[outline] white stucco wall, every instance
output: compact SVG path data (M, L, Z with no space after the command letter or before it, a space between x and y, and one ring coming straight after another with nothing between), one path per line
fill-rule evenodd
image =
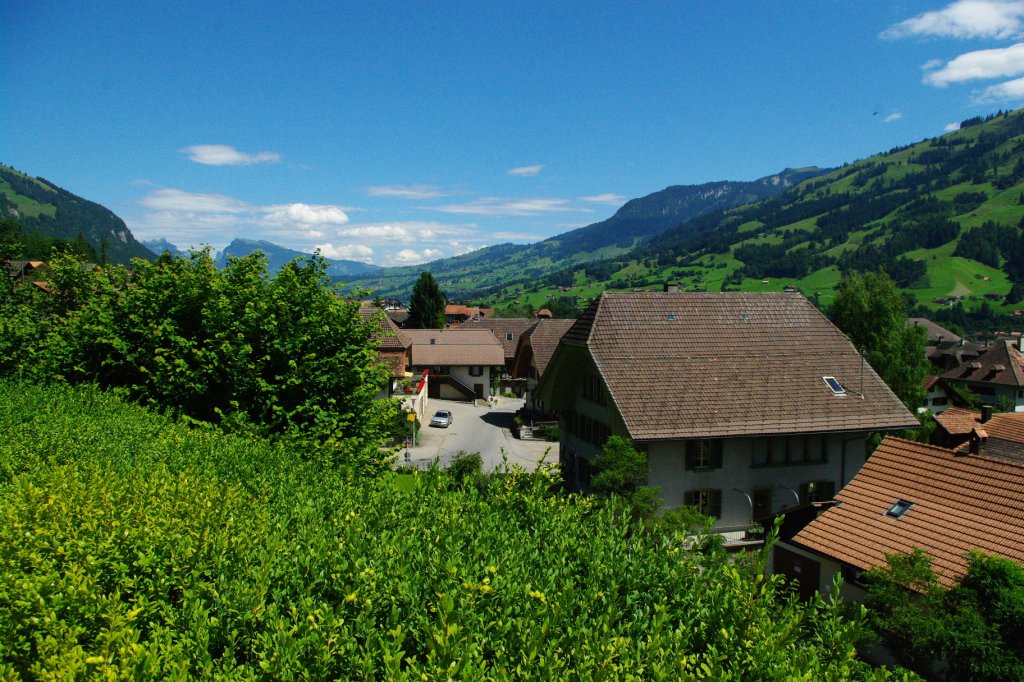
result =
M658 488L667 508L683 504L685 490L707 488L721 490L721 516L715 528L720 531L741 530L750 525L751 509L747 497L735 489L749 493L758 488L773 488L772 511L796 506L796 498L790 490L799 492L800 486L807 482L828 480L834 483L836 492L849 481L865 461L865 436L841 434L825 436L825 461L821 463L751 467L754 438L728 439L723 442L722 468L706 470L685 470L685 441L663 441L648 443L649 484Z
M474 389L475 384L483 383L483 398L487 399L491 397L491 376L492 372L497 373L500 377L501 367L494 368L487 366L483 366L483 374L480 376L470 376L470 366L451 366L449 370L449 375L470 389Z

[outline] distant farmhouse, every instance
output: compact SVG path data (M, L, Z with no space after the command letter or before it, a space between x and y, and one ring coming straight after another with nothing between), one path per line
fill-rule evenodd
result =
M841 332L799 293L640 292L603 292L565 334L536 390L537 398L559 415L561 464L566 482L574 488L588 489L594 459L610 434L624 435L649 454L649 484L658 487L666 506L692 505L717 519L716 530L729 534L747 529L752 520L767 519L786 508L831 498L864 464L868 432L918 427L918 423Z

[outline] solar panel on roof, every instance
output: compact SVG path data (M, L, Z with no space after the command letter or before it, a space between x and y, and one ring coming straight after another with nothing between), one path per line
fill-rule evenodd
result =
M834 394L839 395L845 395L845 389L833 376L829 376L822 377L825 382L833 392Z

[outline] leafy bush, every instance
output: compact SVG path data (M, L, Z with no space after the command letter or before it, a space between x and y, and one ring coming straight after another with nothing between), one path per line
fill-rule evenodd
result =
M887 555L889 566L868 573L868 600L873 628L909 668L931 677L936 669L946 667L948 679L1007 681L1024 679L1024 567L1010 560L974 553L969 556L968 572L950 589L941 586L927 555L917 547L910 555Z
M85 270L74 257L56 258L50 264L50 283L55 295L43 296L15 292L0 299L5 337L0 343L0 376L99 384L146 404L204 422L217 422L227 427L304 442L314 455L367 467L379 458L379 446L388 438L388 419L373 403L386 378L370 342L374 329L359 316L359 301L341 298L329 286L322 257L292 262L270 277L262 253L230 260L225 270L217 270L207 250L185 259L163 255L153 263L138 260L130 273L123 269Z
M839 616L837 605L818 600L806 606L780 595L780 578L753 576L736 564L690 552L679 538L660 534L586 498L553 495L550 475L512 470L476 486L451 487L448 473L436 469L418 476L364 478L308 459L291 447L189 427L89 388L0 384L0 678L81 679L609 679L884 679L886 672L868 670L853 659L858 625Z

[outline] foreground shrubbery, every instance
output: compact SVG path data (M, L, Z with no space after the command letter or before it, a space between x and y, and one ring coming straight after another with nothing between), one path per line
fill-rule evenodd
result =
M161 257L152 263L136 260L132 268L84 269L75 257L55 257L49 262L47 294L25 281L14 286L5 278L0 284L0 375L44 382L95 383L144 404L195 420L257 435L303 442L303 446L339 463L369 469L380 460L378 448L390 440L398 406L373 399L386 381L386 372L377 366L371 337L375 328L359 316L359 300L340 297L329 285L325 261L317 256L291 262L272 275L261 253L231 260L223 270L217 268L207 250L184 258Z
M89 388L41 388L0 383L0 678L81 679L443 679L837 679L861 678L868 674L852 657L857 626L841 619L832 604L798 605L782 596L775 580L753 577L737 565L686 551L680 540L661 536L605 506L599 509L583 498L554 495L548 475L513 473L459 483L441 471L429 472L400 487L390 474L361 481L301 456L284 446L187 427Z

